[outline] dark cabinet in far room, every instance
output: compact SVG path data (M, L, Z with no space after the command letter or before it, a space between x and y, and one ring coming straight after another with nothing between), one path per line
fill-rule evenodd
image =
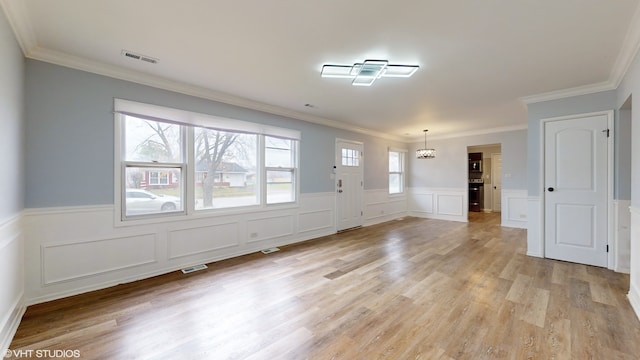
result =
M483 154L480 152L468 154L469 164L469 211L476 212L482 211L484 200L484 193L482 171L482 158Z

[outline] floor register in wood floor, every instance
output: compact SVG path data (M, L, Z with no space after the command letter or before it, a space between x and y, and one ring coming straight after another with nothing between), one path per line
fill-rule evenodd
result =
M472 214L469 223L410 218L354 230L287 247L268 255L259 253L210 264L209 269L187 275L177 272L115 287L29 307L11 345L11 350L77 350L82 359L571 359L640 359L640 324L627 299L629 276L599 268L525 256L526 230L499 227L499 214Z

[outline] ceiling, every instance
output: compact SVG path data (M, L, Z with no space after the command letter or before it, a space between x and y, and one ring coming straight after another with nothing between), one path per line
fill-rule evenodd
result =
M232 1L198 0L0 0L24 53L28 57L305 120L376 134L403 141L420 140L424 128L435 138L521 128L526 128L526 101L616 88L636 52L640 38L638 0L547 0L525 1L501 0L398 0L393 2L374 0L314 0ZM353 64L367 59L385 59L394 64L418 64L421 68L410 78L381 78L370 87L353 87L348 79L320 78L322 64ZM157 65L133 60L121 55L123 49L159 59Z

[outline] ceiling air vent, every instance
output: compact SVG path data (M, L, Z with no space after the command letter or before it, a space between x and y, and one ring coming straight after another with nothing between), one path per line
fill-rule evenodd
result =
M158 59L154 58L144 55L125 50L122 50L121 54L126 57L136 60L138 60L154 64L158 63Z

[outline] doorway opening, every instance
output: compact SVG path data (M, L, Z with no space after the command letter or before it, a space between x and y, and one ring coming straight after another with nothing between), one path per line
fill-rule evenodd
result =
M468 220L472 221L478 217L472 214L481 212L486 213L501 213L501 207L502 157L501 148L501 144L486 144L488 145L467 146L468 160Z

